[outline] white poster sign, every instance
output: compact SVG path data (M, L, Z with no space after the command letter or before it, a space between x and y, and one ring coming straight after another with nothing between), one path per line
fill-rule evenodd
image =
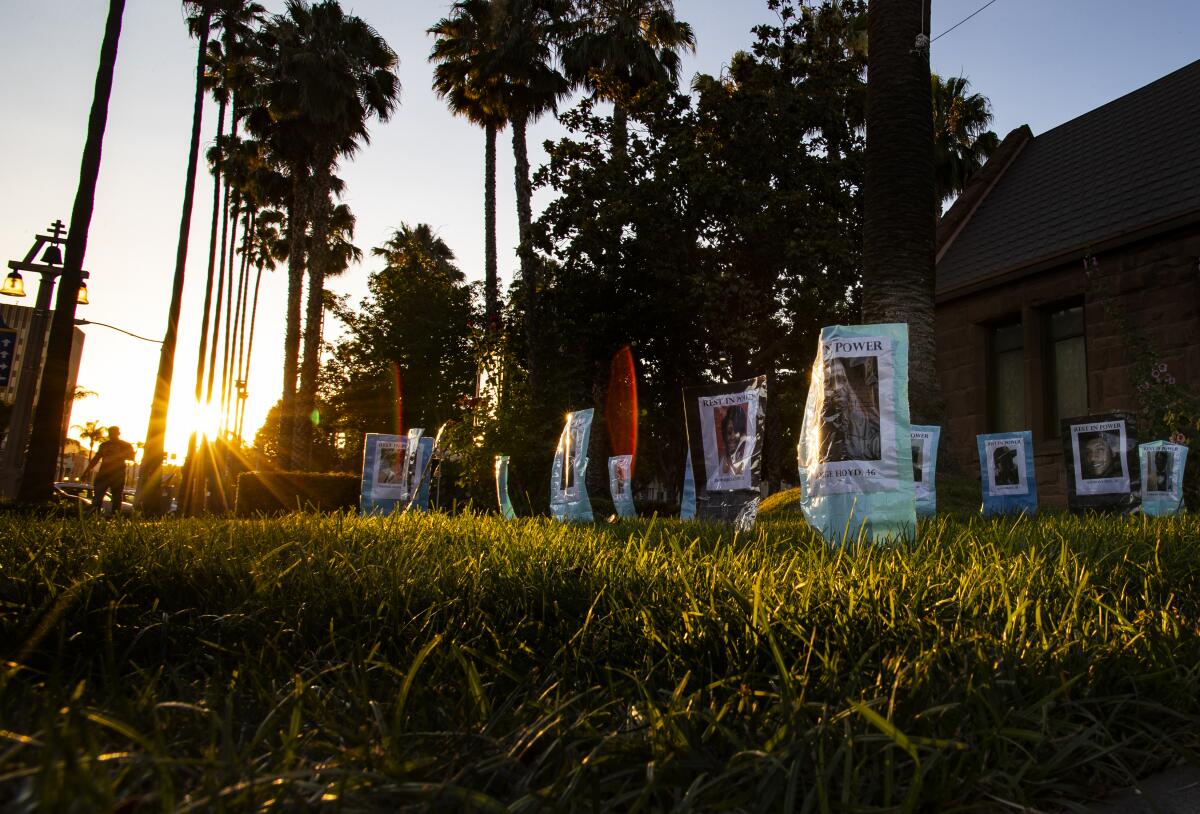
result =
M987 496L993 497L1025 495L1029 494L1026 462L1028 452L1025 447L1025 439L1017 436L985 440L985 455L987 474Z
M705 461L706 487L708 491L732 491L752 488L752 460L755 447L755 432L758 410L758 391L750 391L698 397L701 436Z
M1070 429L1074 471L1077 494L1086 495L1121 494L1130 492L1130 476L1127 468L1126 443L1126 423L1122 420L1109 421L1071 425Z
M896 424L894 390L894 341L886 336L864 337L832 337L820 343L821 387L818 393L819 442L816 461L810 471L809 485L813 496L844 493L862 493L896 489L900 487L896 449Z

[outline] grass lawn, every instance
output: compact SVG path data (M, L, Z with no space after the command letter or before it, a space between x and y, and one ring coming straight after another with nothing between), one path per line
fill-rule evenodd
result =
M1152 519L1046 517L1031 521L942 519L922 524L915 546L829 549L794 518L766 519L752 536L674 519L579 527L477 516L388 518L296 515L265 521L205 520L142 523L0 517L0 805L6 811L398 810L582 810L1006 811L1014 806L1068 807L1176 761L1200 756L1200 518Z

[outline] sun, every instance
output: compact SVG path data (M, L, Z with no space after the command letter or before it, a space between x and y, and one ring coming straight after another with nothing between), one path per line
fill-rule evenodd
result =
M191 419L189 422L191 431L210 440L218 437L221 430L221 415L217 405L210 401L208 402L193 402Z

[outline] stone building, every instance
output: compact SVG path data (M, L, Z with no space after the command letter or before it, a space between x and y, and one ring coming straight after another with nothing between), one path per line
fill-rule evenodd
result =
M1033 437L1040 500L1045 506L1065 506L1065 488L1059 418L1119 409L1136 410L1135 343L1148 342L1180 384L1200 389L1200 64L1199 60L1148 85L1035 137L1026 125L1011 132L938 224L936 277L938 368L947 405L941 453L967 472L978 471L975 435L986 432L1030 429Z

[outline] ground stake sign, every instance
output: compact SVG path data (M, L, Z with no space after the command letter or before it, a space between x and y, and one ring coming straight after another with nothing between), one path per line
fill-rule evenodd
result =
M913 448L908 399L908 333L906 324L875 324L871 325L825 327L821 332L818 351L812 370L798 451L803 510L807 519L827 540L837 543L863 535L865 539L880 542L910 537L915 533L916 520L912 452Z
M767 388L765 375L733 383L684 388L685 417L696 492L697 519L730 522L747 529L754 525L760 496Z

